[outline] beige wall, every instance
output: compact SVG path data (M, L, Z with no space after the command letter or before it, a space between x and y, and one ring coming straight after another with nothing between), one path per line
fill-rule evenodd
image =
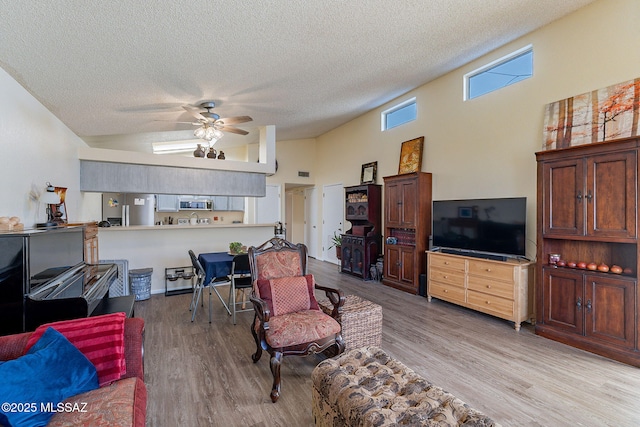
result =
M640 41L640 3L636 0L601 0L588 6L417 89L318 138L317 151L318 173L315 182L319 189L323 185L341 181L346 185L359 184L361 164L378 161L378 183L382 183L382 176L397 174L400 146L403 141L420 136L426 137L422 171L434 173L434 199L524 196L528 198L528 234L527 257L535 258L535 185L536 167L534 153L541 149L544 104L640 76L640 56L637 51ZM534 77L467 102L463 101L462 75L531 43L534 49ZM384 109L413 96L417 97L418 117L416 121L385 132L380 132L380 114Z
M55 186L68 187L66 206L71 219L75 221L97 219L86 215L83 208L84 197L79 191L79 162L77 158L77 148L87 145L2 69L0 69L0 194L0 216L19 216L24 225L29 228L46 220L45 207L30 199L30 191L35 190L43 193L47 180Z

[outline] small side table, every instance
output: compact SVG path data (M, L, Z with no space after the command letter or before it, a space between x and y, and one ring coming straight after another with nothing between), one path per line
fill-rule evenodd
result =
M345 342L345 351L356 348L368 346L380 346L382 335L382 306L361 298L355 295L347 295L338 320L342 327L342 336ZM323 312L330 315L334 307L328 299L318 300L318 303Z

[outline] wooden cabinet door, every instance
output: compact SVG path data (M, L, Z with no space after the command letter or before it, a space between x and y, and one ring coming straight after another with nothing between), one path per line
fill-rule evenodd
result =
M549 162L543 165L543 233L547 236L584 236L584 170L583 161L574 159Z
M601 275L585 275L585 294L583 307L585 318L585 335L603 342L626 348L634 348L635 338L635 305L636 281Z
M418 195L417 192L417 184L415 179L410 178L408 179L400 179L386 182L385 197L385 205L386 227L415 227L418 215L417 210Z
M401 204L399 208L401 212L401 225L404 227L413 227L417 226L418 213L417 204L418 202L417 181L412 179L412 180L403 181L399 183L401 187Z
M583 308L584 304L583 295L583 287L584 277L582 272L565 269L543 268L543 305L542 309L543 323L557 329L576 334L583 335Z
M415 266L414 257L414 252L413 248L399 245L385 245L385 278L398 284L413 289L418 287L414 285Z
M397 227L401 226L402 218L401 208L402 204L402 187L398 181L389 181L384 184L386 185L385 192L385 221L386 227Z
M627 238L636 239L636 219L637 211L636 166L637 162L635 152L622 152L590 157L586 159L587 174L586 179L587 183L584 198L587 210L587 222L586 235L602 238Z
M401 272L401 252L399 246L391 245L387 244L385 247L384 267L385 273L384 275L385 279L390 280L396 282L400 282Z
M413 248L407 247L401 247L400 254L400 282L405 285L413 289L417 289L418 285L418 280L416 280L416 275L417 267L415 262L415 252Z

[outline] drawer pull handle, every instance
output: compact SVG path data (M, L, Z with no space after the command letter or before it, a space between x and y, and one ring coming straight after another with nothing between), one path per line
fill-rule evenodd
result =
M446 289L445 288L444 293L448 293L448 290Z
M487 272L491 272L491 269L489 268L486 269Z
M490 305L490 301L486 301L486 304L489 305Z
M487 289L490 289L491 287L491 285L486 285Z
M449 262L447 261L444 262L445 265L449 265Z
M444 279L448 279L448 276L446 275L443 276Z

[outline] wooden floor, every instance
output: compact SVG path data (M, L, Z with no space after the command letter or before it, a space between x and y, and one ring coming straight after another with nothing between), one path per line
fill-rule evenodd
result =
M377 282L367 282L338 272L338 266L310 259L309 269L319 283L338 286L347 294L355 294L380 304L384 310L382 348L431 381L485 413L504 426L640 426L640 369L603 358L535 335L530 324L524 324L521 331L516 332L511 323L436 300L430 303L424 298L392 289ZM147 424L151 426L312 426L310 373L322 357L285 358L282 367L282 395L277 403L271 403L269 394L272 383L267 352L256 365L251 360L255 345L249 329L252 312L239 313L237 325L233 324L215 296L213 323L208 323L207 305L199 308L193 324L188 308L191 294L173 296L153 295L149 300L136 302L136 315L145 319L145 376L149 394Z

